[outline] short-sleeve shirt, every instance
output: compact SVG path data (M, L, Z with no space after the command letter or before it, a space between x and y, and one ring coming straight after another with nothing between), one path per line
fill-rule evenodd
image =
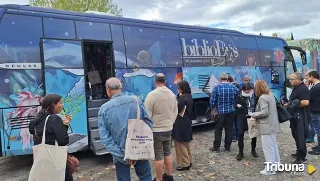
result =
M309 90L307 86L303 83L299 84L297 87L296 86L293 90L290 97L289 101L292 101L296 99L301 100L299 101L305 100L309 100Z

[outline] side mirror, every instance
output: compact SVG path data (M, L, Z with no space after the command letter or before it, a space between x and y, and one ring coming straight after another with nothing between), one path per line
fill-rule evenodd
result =
M301 52L300 53L303 66L304 65L308 64L307 63L307 60L305 54Z

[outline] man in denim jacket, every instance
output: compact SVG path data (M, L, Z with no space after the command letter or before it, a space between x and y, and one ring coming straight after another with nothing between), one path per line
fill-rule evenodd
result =
M99 111L98 116L100 135L101 141L108 151L112 154L116 169L117 181L130 181L130 166L134 165L136 173L140 181L152 181L151 169L150 164L148 160L132 160L124 161L125 146L126 142L128 119L136 119L137 113L137 104L134 97L122 94L122 86L120 80L116 78L111 78L106 81L106 90L109 98L111 98L108 102L102 105ZM150 119L142 102L139 100L141 120L144 120L152 128L152 122Z

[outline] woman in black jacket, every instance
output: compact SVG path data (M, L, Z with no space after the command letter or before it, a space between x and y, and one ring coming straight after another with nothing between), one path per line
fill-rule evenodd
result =
M191 152L190 143L192 140L192 126L191 117L193 106L193 100L192 98L190 86L187 81L182 81L178 83L178 89L179 93L178 100L178 114L175 122L173 126L172 136L175 141L175 146L177 163L178 165L177 169L178 171L189 170L189 169L192 165L192 156Z
M45 144L54 145L56 140L59 146L66 146L69 142L68 129L71 118L68 116L63 120L56 114L60 113L63 109L62 98L60 95L52 94L48 94L42 99L41 104L42 108L40 112L39 112L34 120L30 122L29 127L29 132L33 135L34 141L34 145L40 144L42 140L43 131L46 118L49 116L46 126ZM74 181L70 170L68 166L66 168L66 172L65 181Z
M250 83L246 83L242 86L242 90L241 94L237 97L236 104L236 118L238 122L238 139L239 153L236 158L239 161L243 159L244 157L243 151L244 147L244 132L249 129L248 128L247 117L249 109L250 109L254 108L253 101L254 97L253 92L253 88ZM258 155L255 150L256 146L257 138L252 138L251 143L251 153L254 158L258 157Z

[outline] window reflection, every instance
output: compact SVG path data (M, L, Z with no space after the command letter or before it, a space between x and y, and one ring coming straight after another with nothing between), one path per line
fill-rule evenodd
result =
M72 39L75 39L75 34L74 21L70 20L57 19L51 18L43 18L44 24L44 36L50 38Z
M181 55L181 50L179 38L179 35L177 31L173 31L157 29L150 28L132 27L128 27L124 26L123 30L125 38L125 43L127 56L127 66L130 67L173 67L182 66Z
M262 38L258 37L260 38L256 38L260 56L260 62L261 66L284 66L284 62L285 54L283 46L284 46L281 40L272 38Z
M102 40L111 40L110 28L109 24L98 23L94 22L88 22L76 21L77 38L79 39L83 39Z
M0 24L0 63L40 63L40 50L39 45L40 37L42 37L42 23L41 18L37 17L16 15L5 14Z
M43 51L45 66L47 68L82 68L83 66L83 59L82 54L81 41L59 40L52 40L44 39L43 41L43 45L44 53Z

